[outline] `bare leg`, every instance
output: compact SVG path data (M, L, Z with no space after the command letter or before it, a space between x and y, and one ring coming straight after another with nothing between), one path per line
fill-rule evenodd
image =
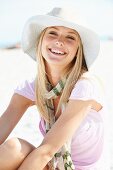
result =
M14 138L7 140L6 142L1 145L0 146L0 170L17 170L18 168L21 164L27 155L35 149L35 147L33 145L22 139Z

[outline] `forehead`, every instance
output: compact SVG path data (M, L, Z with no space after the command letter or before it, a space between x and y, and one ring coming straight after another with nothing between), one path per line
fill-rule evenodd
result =
M78 35L78 32L75 30L67 27L61 26L50 26L52 27L48 27L47 30L51 30L52 29L65 32L73 34Z

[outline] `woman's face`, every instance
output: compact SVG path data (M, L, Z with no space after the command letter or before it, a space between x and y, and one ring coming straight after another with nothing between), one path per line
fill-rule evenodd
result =
M54 26L56 27L51 27L47 28L47 29L44 35L42 42L42 55L47 63L50 64L61 65L65 66L69 64L74 58L76 54L78 48L79 42L79 37L78 33L74 30L66 27L60 26Z

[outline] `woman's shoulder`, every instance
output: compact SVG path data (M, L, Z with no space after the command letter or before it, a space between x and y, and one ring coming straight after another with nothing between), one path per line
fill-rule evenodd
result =
M99 77L91 73L87 72L88 73L84 73L79 79L75 85L71 93L70 98L71 99L78 99L85 100L92 99L96 99L96 101L102 101L104 97L104 90L102 81L99 78Z
M25 97L31 99L29 100L35 101L35 78L33 77L34 78L30 78L23 81L19 83L17 87L15 88L14 93L20 94L21 95Z

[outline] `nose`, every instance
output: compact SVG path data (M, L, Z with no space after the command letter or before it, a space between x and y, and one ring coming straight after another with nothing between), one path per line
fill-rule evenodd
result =
M63 39L64 38L60 37L56 40L55 44L58 46L63 46L64 44Z
M63 42L59 41L56 41L55 45L56 44L58 46L63 46Z

